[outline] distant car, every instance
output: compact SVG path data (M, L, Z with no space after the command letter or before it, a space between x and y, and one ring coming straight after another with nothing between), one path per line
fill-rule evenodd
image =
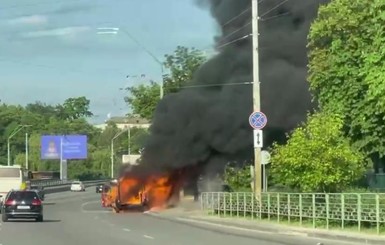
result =
M72 182L70 189L72 191L85 191L85 187L83 183L80 181L76 181Z
M102 193L103 191L104 184L100 184L96 186L96 193Z
M45 197L45 194L44 187L33 185L30 188L30 190L34 190L38 192L36 193L38 193L41 200L44 201Z
M2 212L2 221L7 223L8 219L16 219L20 218L23 219L30 218L34 218L38 222L43 222L43 207L42 202L38 194L35 190L19 190L17 191L10 191L6 196L3 205L1 206Z

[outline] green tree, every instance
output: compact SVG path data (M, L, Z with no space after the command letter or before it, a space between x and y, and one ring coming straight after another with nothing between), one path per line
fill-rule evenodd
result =
M90 110L90 100L83 96L75 98L70 98L66 99L63 105L57 105L56 109L62 120L63 119L67 119L71 120L83 118L87 118L93 116L93 114Z
M318 17L312 24L309 36L309 79L311 91L322 109L330 110L343 116L345 133L351 138L355 146L368 156L384 157L385 152L385 53L384 49L385 43L385 2L381 0L366 1L354 0L335 0L320 7Z
M343 120L335 114L323 112L308 117L308 121L305 125L294 130L286 145L273 144L271 174L275 182L286 186L306 192L335 192L343 190L351 184L361 178L364 172L364 156L351 146L349 140L344 136L342 131L343 125Z
M165 56L166 60L164 64L167 69L171 72L165 76L164 89L166 94L178 92L184 86L193 79L193 75L198 69L206 60L203 52L194 48L189 48L181 46L177 46L177 47L173 54L166 54Z
M169 74L164 75L164 91L165 95L176 92L183 88L188 82L192 80L194 74L197 70L206 60L204 54L200 51L194 48L190 48L178 46L173 54L169 54L165 55L166 61L165 59L164 66L169 70ZM140 85L127 88L129 95L125 97L125 101L129 104L134 114L137 114L144 118L151 120L156 107L159 101L160 91L159 83L152 81L147 85Z
M241 192L251 191L251 187L252 179L250 169L250 165L247 165L242 167L238 167L230 165L227 165L225 169L224 178L224 182L230 187L232 191Z
M130 94L129 96L125 97L125 101L129 104L132 109L133 114L137 114L144 118L148 119L152 119L153 112L154 112L160 97L160 85L152 81L147 85L143 84L136 86L131 87L127 89Z
M61 135L62 134L84 134L88 136L89 142L88 150L89 154L88 159L82 160L70 160L68 167L70 176L75 176L85 178L90 178L107 174L107 166L110 163L105 160L110 157L109 149L97 144L102 131L87 123L86 118L93 114L89 109L89 105L90 101L83 96L78 98L69 98L61 105L48 105L41 102L31 103L24 107L4 104L0 105L0 141L4 143L0 143L0 164L7 164L7 140L12 131L19 125L23 125L27 124L31 126L22 130L11 139L11 164L17 164L25 166L25 132L29 132L29 169L36 171L44 170L55 171L59 171L59 160L41 160L40 153L40 140L42 135L49 134ZM101 160L106 163L101 164Z

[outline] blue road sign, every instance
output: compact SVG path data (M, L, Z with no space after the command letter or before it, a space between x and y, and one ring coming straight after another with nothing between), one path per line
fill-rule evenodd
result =
M87 135L62 135L64 136L56 135L46 135L41 137L41 159L61 159L66 160L83 159L87 159Z
M267 118L265 114L261 112L254 112L250 115L249 120L249 124L250 124L252 128L257 129L262 129L266 126L267 122Z

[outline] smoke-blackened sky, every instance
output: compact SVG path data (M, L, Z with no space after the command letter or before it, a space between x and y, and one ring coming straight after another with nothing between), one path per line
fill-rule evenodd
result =
M206 63L197 71L191 84L198 85L210 85L221 84L221 86L209 86L185 89L175 94L168 95L159 103L151 129L151 135L147 142L143 156L143 164L151 166L178 167L200 163L216 166L222 166L230 160L244 160L252 157L252 130L248 123L248 117L252 110L252 85L245 85L241 83L252 82L252 41L251 36L243 38L251 33L251 0L197 0L197 4L209 10L219 26L220 32L215 38L220 53ZM306 80L306 38L310 24L316 15L318 6L327 0L294 0L290 1L280 0L262 0L259 5L260 27L260 64L261 100L262 110L268 117L265 143L275 139L274 130L288 131L305 119L306 112L311 108L310 97Z

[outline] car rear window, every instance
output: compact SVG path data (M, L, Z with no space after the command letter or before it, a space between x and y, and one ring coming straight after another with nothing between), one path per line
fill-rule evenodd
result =
M80 184L82 182L74 182L71 184Z
M39 198L36 192L28 191L23 191L19 192L13 192L9 195L8 199L12 199L18 201L24 200L25 201L31 201Z

